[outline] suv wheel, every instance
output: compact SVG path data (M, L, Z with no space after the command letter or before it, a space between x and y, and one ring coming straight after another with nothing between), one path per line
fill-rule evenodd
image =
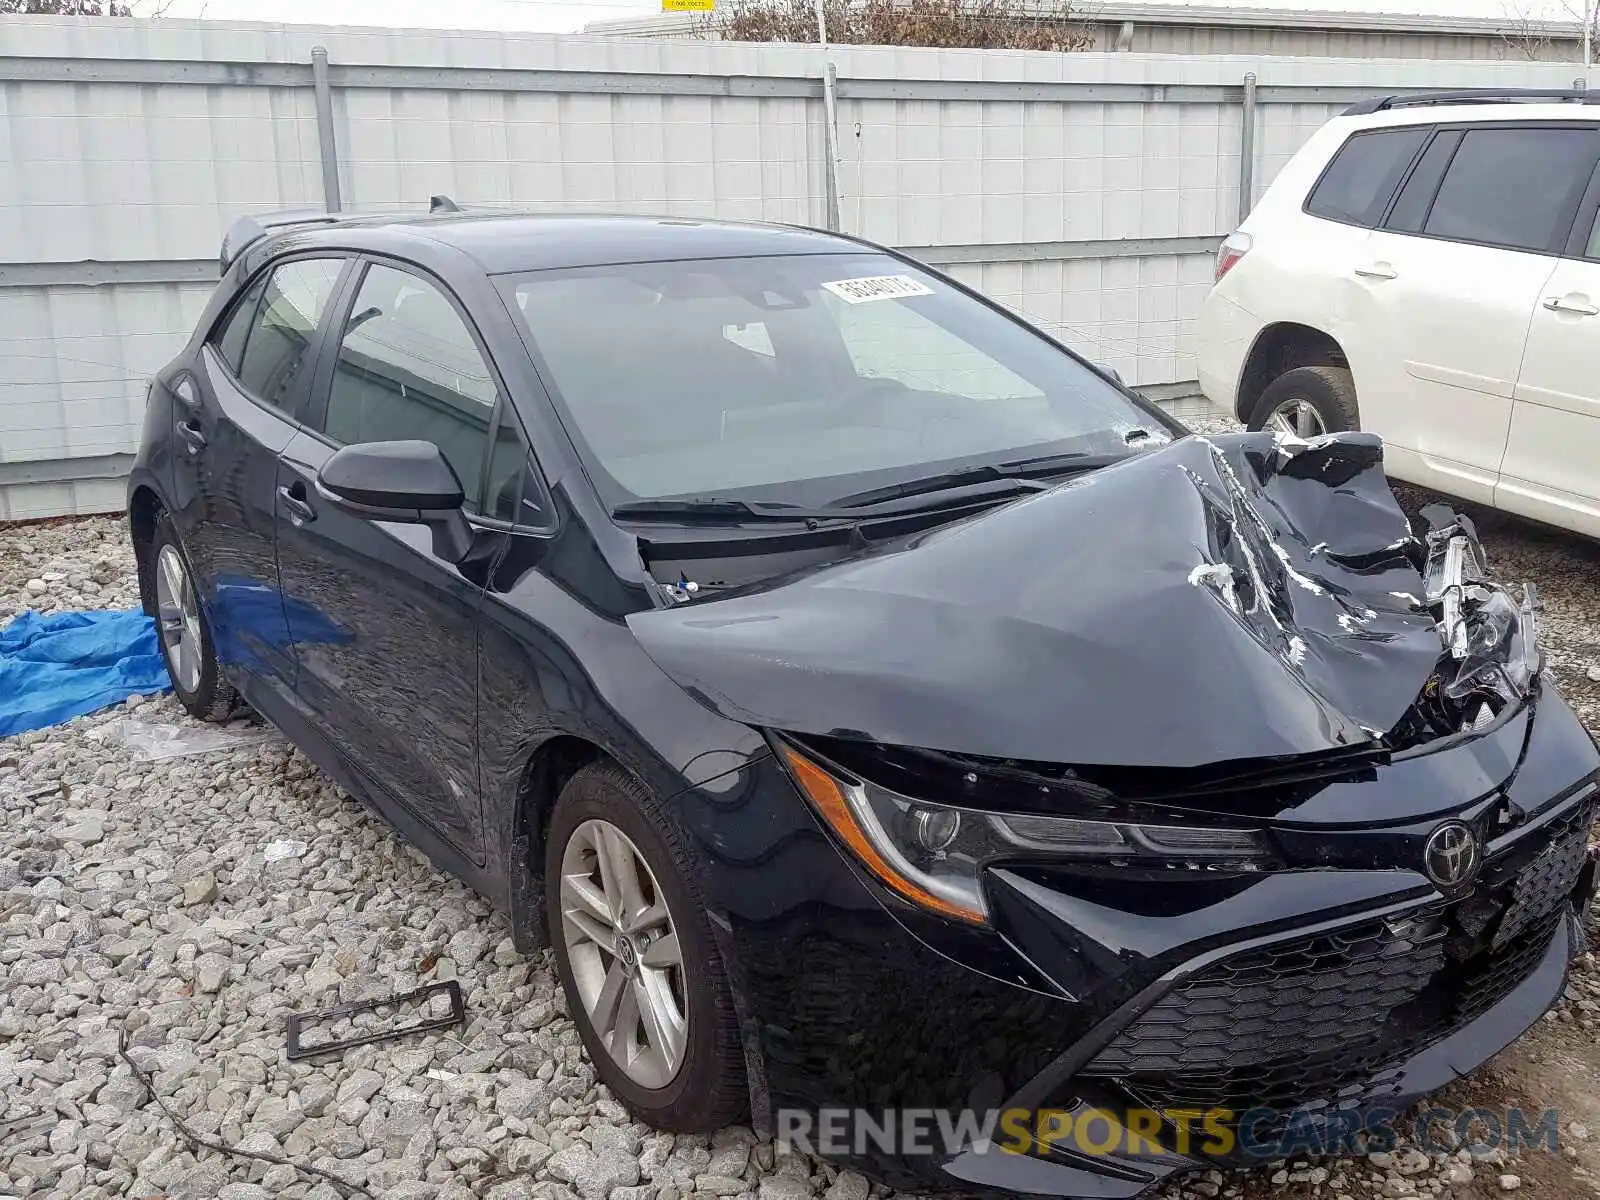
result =
M1359 416L1352 374L1346 367L1312 366L1292 369L1279 376L1263 392L1248 422L1248 428L1253 431L1265 429L1306 438L1328 433L1353 431L1359 428Z
M577 772L558 797L546 846L545 885L555 959L569 1008L600 1079L640 1121L673 1132L710 1132L742 1117L747 1104L742 1047L730 992L709 922L692 883L697 871L689 847L649 790L612 763L598 763Z
M153 549L158 642L177 698L190 713L203 721L222 722L238 708L238 695L224 677L216 656L209 624L200 603L188 559L169 517L164 512L158 520Z

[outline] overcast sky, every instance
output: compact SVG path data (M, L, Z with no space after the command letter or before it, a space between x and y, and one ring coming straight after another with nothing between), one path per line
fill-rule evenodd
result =
M302 23L571 32L589 22L611 18L660 14L661 0L170 0L167 16ZM1511 15L1561 17L1568 11L1581 11L1581 0L1320 0L1199 0L1202 7L1261 7L1305 11L1326 10L1496 17ZM134 0L135 13L146 16L155 5L167 5L169 0ZM1093 14L1093 0L1073 4L1077 12Z

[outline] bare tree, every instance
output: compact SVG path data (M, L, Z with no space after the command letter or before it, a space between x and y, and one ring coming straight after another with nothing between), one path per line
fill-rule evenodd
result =
M1093 46L1094 36L1074 17L1067 3L1036 5L1009 0L823 0L829 42L842 44L897 45L926 47L1078 51ZM815 42L818 34L814 0L732 0L711 19L710 27L725 40L747 41Z
M1573 57L1557 48L1558 43L1567 44L1575 35L1581 38L1583 22L1588 19L1591 25L1591 34L1600 42L1600 9L1595 8L1595 0L1560 0L1559 9L1531 0L1512 0L1504 5L1505 23L1499 35L1504 46L1516 56L1533 61L1565 61Z
M123 0L0 0L0 15L55 15L78 16L132 16L130 8Z
M1512 11L1507 14L1507 23L1499 32L1500 40L1507 49L1517 56L1533 61L1540 61L1551 57L1551 47L1553 40L1547 22L1530 16L1523 5L1512 5Z

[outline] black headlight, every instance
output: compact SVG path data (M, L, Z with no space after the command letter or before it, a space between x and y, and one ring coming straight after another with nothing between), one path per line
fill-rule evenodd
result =
M940 914L973 923L986 923L988 915L979 876L986 865L999 860L1052 858L1182 870L1257 871L1273 862L1272 848L1260 833L1251 829L1157 825L1109 820L999 813L928 802L896 793L823 763L784 741L780 749L798 785L825 821L873 874L903 897Z

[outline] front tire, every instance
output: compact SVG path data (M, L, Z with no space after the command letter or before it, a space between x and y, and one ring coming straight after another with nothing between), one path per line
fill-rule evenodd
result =
M201 720L220 723L227 720L239 706L237 693L221 672L208 620L199 601L192 568L169 516L163 512L158 521L152 552L158 642L177 698L192 715Z
M675 1132L711 1132L741 1118L748 1106L739 1029L721 957L694 883L695 863L685 840L648 789L612 763L596 763L578 772L562 790L554 809L545 854L545 888L555 959L570 1011L599 1077L636 1118L659 1129Z
M1355 431L1361 426L1352 374L1348 368L1332 366L1311 366L1292 369L1279 376L1262 393L1246 427L1251 431L1266 430L1306 438L1328 433Z

